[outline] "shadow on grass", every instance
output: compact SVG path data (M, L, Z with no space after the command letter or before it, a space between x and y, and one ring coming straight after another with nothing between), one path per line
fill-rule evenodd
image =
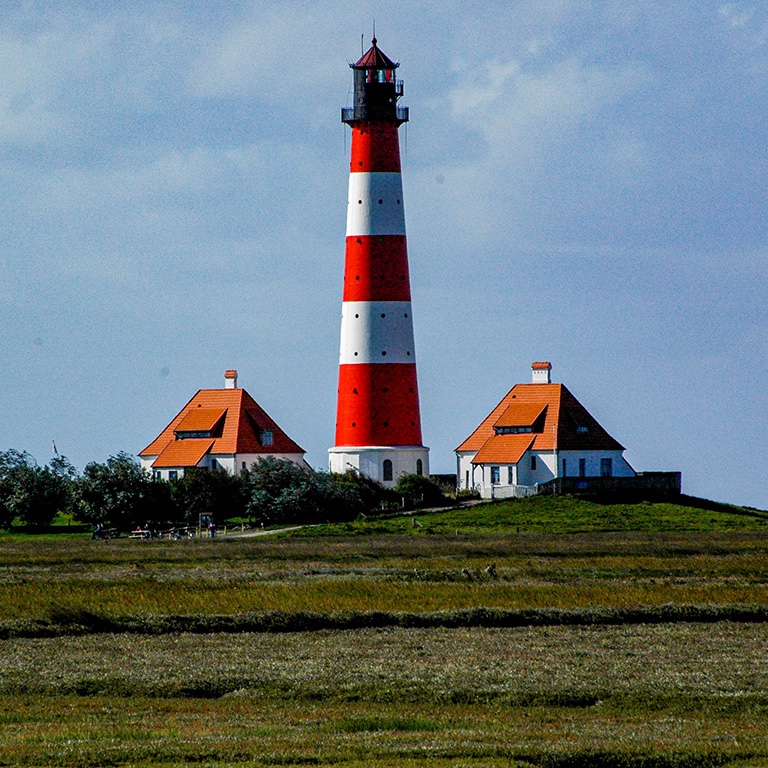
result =
M69 636L106 633L115 634L168 635L184 632L202 634L255 632L260 633L308 632L324 630L351 630L392 627L407 628L505 628L543 626L607 626L649 624L734 622L741 623L768 623L768 605L690 605L666 604L658 606L643 606L624 608L599 607L571 609L512 609L476 608L417 613L410 612L358 611L327 613L270 611L225 615L181 615L109 616L83 609L56 608L47 619L12 620L0 622L0 639Z

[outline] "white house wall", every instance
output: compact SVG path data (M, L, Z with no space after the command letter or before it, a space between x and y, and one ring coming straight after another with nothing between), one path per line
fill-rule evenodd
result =
M233 465L237 467L238 472L242 471L243 467L250 469L252 466L268 456L281 460L288 461L299 467L306 468L310 468L304 458L304 454L285 454L281 453L267 454L237 454L233 459Z
M249 469L260 460L268 456L287 461L304 468L310 468L304 458L303 454L288 454L277 453L273 454L252 454L224 455L208 454L203 457L196 467L212 469L225 469L229 474L239 473L245 467ZM170 480L170 472L175 472L177 477L183 477L185 471L184 467L154 469L152 465L158 456L140 457L141 468L147 473L165 480Z
M579 476L579 460L583 458L586 462L585 477L599 477L601 473L601 458L612 458L612 477L630 477L635 476L635 472L623 456L622 451L616 450L614 451L562 451L558 453L559 467L560 471L559 476L575 477ZM566 460L566 471L563 473L563 460Z
M547 482L555 478L555 458L552 452L528 451L522 458L518 465L518 485L531 486ZM531 456L536 456L536 470L531 469Z
M482 490L491 488L491 466L499 466L499 485L509 485L508 467L516 467L513 475L513 483L522 486L532 486L547 482L555 477L555 455L550 451L527 451L517 465L500 463L477 465L471 464L476 452L457 452L457 478L459 490L471 489ZM614 451L557 451L558 476L563 476L562 463L566 459L567 476L578 477L579 459L586 459L586 476L597 477L601 472L601 459L612 458L612 477L630 477L636 474L619 450ZM531 470L531 456L536 456L536 470Z

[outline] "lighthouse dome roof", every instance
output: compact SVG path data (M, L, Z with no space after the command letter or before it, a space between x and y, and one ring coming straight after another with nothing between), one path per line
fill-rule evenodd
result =
M394 69L398 67L399 63L393 61L377 47L377 40L374 36L372 40L372 46L356 63L349 65L355 69Z

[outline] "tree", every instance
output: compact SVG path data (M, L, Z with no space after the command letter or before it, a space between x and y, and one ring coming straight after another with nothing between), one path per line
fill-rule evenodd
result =
M76 475L76 471L64 456L52 461L51 466L39 467L33 458L28 453L11 450L0 455L0 524L8 528L15 516L27 525L38 528L48 526L59 512L70 511L72 504L72 478Z
M18 481L20 472L34 461L30 455L25 452L20 452L14 449L0 453L0 527L9 529L16 514L15 503L18 490Z
M66 480L56 473L49 467L30 466L19 472L17 494L15 500L15 508L16 514L25 524L37 528L49 526L58 513L67 511L71 504L71 495Z
M241 474L247 514L250 518L264 524L279 524L292 522L307 523L350 520L368 508L367 503L379 492L352 475L335 475L314 471L274 457L266 457Z
M303 500L309 491L311 470L299 467L288 461L269 456L261 459L241 474L246 498L246 513L252 519L264 525L275 524L302 519L304 509Z
M162 502L163 496L169 500L161 481L152 480L132 456L124 452L108 458L105 464L93 462L86 466L76 485L77 509L76 514L79 520L92 524L101 523L126 530L135 526L157 521L158 517L163 518ZM171 510L165 509L165 516Z
M171 493L176 507L184 517L188 525L196 525L201 515L218 520L244 516L246 507L242 480L237 476L231 475L225 470L208 471L204 469L192 468L186 470L183 477L171 482Z

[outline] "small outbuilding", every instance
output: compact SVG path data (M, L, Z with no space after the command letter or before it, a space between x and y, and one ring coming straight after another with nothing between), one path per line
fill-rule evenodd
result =
M168 480L180 477L190 468L224 469L236 475L262 458L270 456L289 461L299 466L308 467L304 459L305 451L289 437L252 397L248 392L237 387L237 371L229 370L225 372L225 388L199 390L166 427L139 455L142 467L157 477Z
M465 441L456 450L458 488L476 490L485 498L500 498L534 494L540 485L561 477L635 478L636 473L623 456L624 447L607 432L564 385L551 382L551 363L535 361L532 365L532 383L516 384Z

